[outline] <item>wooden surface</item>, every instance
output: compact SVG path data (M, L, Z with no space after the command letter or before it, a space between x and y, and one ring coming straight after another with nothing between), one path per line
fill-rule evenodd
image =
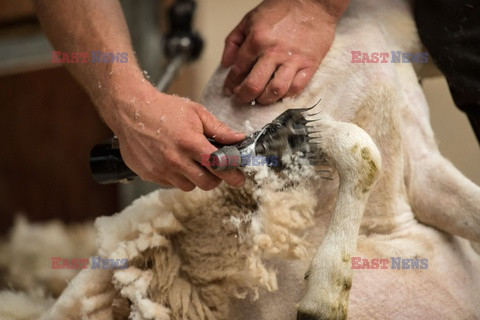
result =
M33 3L31 0L0 0L0 23L9 23L30 18L34 16L34 12Z
M90 219L100 215L114 213L117 209L117 197L116 186L99 186L91 179L88 162L90 149L95 144L109 137L111 133L101 122L89 99L63 67L47 70L9 76L0 77L0 232L7 230L11 224L16 213L23 212L29 219L38 220L58 218L68 222Z

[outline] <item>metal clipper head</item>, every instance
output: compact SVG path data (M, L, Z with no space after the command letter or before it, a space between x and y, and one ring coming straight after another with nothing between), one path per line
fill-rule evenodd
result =
M238 144L221 148L212 154L211 159L212 167L216 170L222 171L234 167L249 165L249 160L255 156L263 156L269 159L275 158L276 161L267 162L267 164L277 171L282 170L284 166L281 161L282 155L286 152L293 154L299 152L303 154L313 166L322 162L322 155L315 151L309 141L311 138L309 135L312 127L306 125L315 120L307 120L304 116L315 116L306 114L306 112L314 108L320 101L310 108L288 109L260 130L250 135L244 140Z

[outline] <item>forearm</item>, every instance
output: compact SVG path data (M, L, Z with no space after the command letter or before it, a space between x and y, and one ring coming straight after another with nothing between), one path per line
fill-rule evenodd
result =
M115 126L119 112L123 112L126 110L114 110L125 104L115 103L121 99L127 99L127 96L134 97L143 90L147 90L151 85L145 80L134 56L128 30L119 1L115 0L80 0L76 1L54 0L34 0L35 5L38 16L43 28L56 50L68 53L77 52L86 52L90 55L88 63L76 63L66 64L67 68L84 88L96 106L101 115L110 127ZM107 63L92 63L91 51L107 53L127 53L128 61L124 63L111 62Z
M240 186L244 180L243 175L239 170L219 173L200 165L202 154L209 154L217 150L205 137L214 137L217 141L227 144L233 144L245 138L243 134L237 134L220 122L202 106L192 101L158 92L144 77L135 59L126 23L118 0L34 0L40 22L55 48L65 53L82 52L90 53L89 61L85 63L74 63L65 65L84 87L97 107L101 116L118 137L122 156L128 166L143 179L163 185L172 185L189 192L197 185L207 191L217 186L223 180L234 186ZM107 62L92 62L91 51L107 53L126 53L129 61Z

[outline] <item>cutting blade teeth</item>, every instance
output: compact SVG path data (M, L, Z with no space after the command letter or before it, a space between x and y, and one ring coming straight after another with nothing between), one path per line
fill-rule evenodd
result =
M316 103L309 107L305 108L290 109L292 110L292 113L298 114L302 114L311 110L317 106L321 101L322 99L320 98Z
M310 165L315 167L320 166L324 165L322 164L324 163L320 160L310 160L308 161Z
M310 107L305 108L301 109L297 109L299 110L303 110L301 111L304 112L311 110L317 106L321 101L322 99L320 98L315 104Z
M314 155L310 154L310 155L306 157L307 161L312 165L316 166L325 165L325 161L322 155L320 154L316 154Z
M320 143L320 141L319 141L321 137L317 136L311 136L307 134L305 138L306 140L309 144L314 144L315 146L315 144L319 145Z
M315 168L317 172L326 173L332 174L333 172L334 171L320 168Z
M308 136L307 134L307 136L310 140L309 142L319 144L321 141L320 142L321 138L320 136Z
M321 111L320 111L313 113L305 114L306 117L313 117L321 113Z
M329 180L333 180L333 178L322 176L319 177L322 179Z

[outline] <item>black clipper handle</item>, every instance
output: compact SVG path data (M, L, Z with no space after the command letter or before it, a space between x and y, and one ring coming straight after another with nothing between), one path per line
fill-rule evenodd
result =
M94 181L100 184L111 184L115 183L128 182L137 177L137 174L130 169L125 163L121 155L117 138L114 137L96 145L91 149L89 162L92 175ZM206 138L210 143L221 150L224 149L225 145L220 144L211 138ZM219 170L215 166L213 170ZM223 171L224 167L220 170Z
M94 181L100 184L109 184L121 182L127 182L132 180L137 176L124 162L118 147L118 141L116 138L112 138L96 145L91 149L89 162L92 175Z

